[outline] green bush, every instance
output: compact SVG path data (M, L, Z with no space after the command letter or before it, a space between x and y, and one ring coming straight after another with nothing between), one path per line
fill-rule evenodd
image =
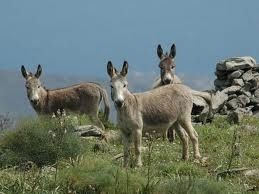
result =
M17 126L15 130L7 132L1 136L1 147L2 153L0 157L0 163L1 167L8 165L16 165L22 162L29 161L34 162L37 166L41 167L44 165L50 165L56 163L59 159L63 158L76 157L80 152L80 142L79 138L75 136L72 132L72 128L71 123L62 118L40 118L32 120L25 120Z
M81 161L78 165L68 168L64 168L59 172L58 181L59 185L62 185L62 189L63 193L73 192L78 193L136 193L141 190L142 186L144 185L145 179L138 173L132 169L128 169L128 171L124 168L119 167L113 164L109 160L105 159L98 158L93 154L89 153L89 155Z

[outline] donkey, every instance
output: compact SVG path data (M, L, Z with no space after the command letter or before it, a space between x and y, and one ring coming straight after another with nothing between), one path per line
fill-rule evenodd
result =
M32 106L38 115L51 114L55 113L59 110L63 111L64 110L77 113L86 114L100 127L104 129L102 122L98 119L98 113L99 105L103 99L104 105L104 109L105 119L108 120L110 109L110 107L107 93L102 87L97 84L93 83L83 83L64 88L50 90L45 88L41 83L39 79L42 73L42 69L41 65L38 65L37 71L35 74L26 71L25 67L22 64L21 68L21 72L26 81L25 85L27 92L27 96Z
M153 85L153 88L155 88L163 86L169 84L180 84L182 83L180 79L176 76L174 71L176 66L175 62L174 61L176 54L176 47L174 43L173 46L172 44L169 55L168 53L164 54L161 45L159 44L157 48L157 54L160 60L159 64L160 72L160 78L157 79ZM202 92L193 90L191 90L192 96L193 94L193 99L199 97L203 98L206 101L209 106L209 112L205 117L203 122L205 123L207 119L207 118L211 113L212 109L211 100L211 95L206 92ZM174 141L175 137L175 133L174 133L173 129L169 129L168 133L169 139L169 141ZM168 134L164 134L165 138Z
M186 131L192 141L194 157L197 158L201 157L199 150L198 135L191 123L191 112L193 104L192 101L192 95L189 88L181 84L173 85L172 84L142 93L136 93L132 94L127 88L128 84L126 77L128 70L128 64L125 60L122 69L120 73L115 69L110 61L107 63L107 72L111 79L110 81L111 87L111 97L117 112L117 122L122 131L122 136L124 147L124 166L128 166L130 144L132 138L134 143L136 159L136 166L142 166L141 154L142 134L142 129L152 129L156 128L163 129L167 129L173 126L177 132L182 142L182 159L188 160L189 154L188 138L184 131Z

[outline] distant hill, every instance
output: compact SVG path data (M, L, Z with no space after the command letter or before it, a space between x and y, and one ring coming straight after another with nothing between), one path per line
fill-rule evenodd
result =
M32 116L36 114L35 113L28 101L25 88L25 81L20 72L21 71L0 70L0 113L5 113L9 112L16 117ZM81 82L90 81L99 83L105 87L109 96L110 96L109 80L108 76L105 78L92 78L72 76L50 75L45 75L44 72L41 79L44 86L50 89L67 86ZM156 77L155 73L151 73L130 72L128 76L129 87L131 91L138 92L145 91L150 89ZM199 77L183 76L183 75L179 77L181 77L187 85L195 89L201 90L211 88L211 84L209 78L203 77L204 78ZM115 118L115 113L114 108L112 103L112 112L111 116L114 121Z

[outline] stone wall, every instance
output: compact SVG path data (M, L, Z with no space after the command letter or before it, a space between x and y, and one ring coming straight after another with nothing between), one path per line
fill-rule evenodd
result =
M215 90L219 93L223 95L227 95L227 97L221 108L217 110L219 114L224 114L228 115L232 112L236 112L251 115L259 115L259 67L256 63L255 59L251 57L237 57L231 58L218 62L216 66L216 70L215 74L217 78L214 82Z

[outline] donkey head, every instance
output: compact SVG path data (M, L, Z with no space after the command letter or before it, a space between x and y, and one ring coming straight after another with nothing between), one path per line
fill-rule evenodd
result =
M176 55L176 48L174 43L171 47L171 49L169 55L167 54L169 53L164 54L161 45L159 44L157 48L157 54L160 59L159 67L160 69L160 74L161 80L164 85L168 84L173 83L174 79L174 72L173 70L175 67L174 59Z
M127 61L124 61L123 66L121 72L118 72L113 66L110 60L107 65L107 72L111 79L110 83L111 85L111 97L114 102L116 107L120 108L123 106L125 98L126 98L126 94L128 91L127 87L128 85L126 78L126 77L128 70L128 65Z
M28 98L33 106L37 106L39 102L40 98L40 91L42 87L41 83L39 79L40 75L41 75L42 71L41 65L38 65L37 72L34 74L30 72L27 72L24 66L22 64L21 68L21 72L26 81L25 85L27 90L27 94Z

